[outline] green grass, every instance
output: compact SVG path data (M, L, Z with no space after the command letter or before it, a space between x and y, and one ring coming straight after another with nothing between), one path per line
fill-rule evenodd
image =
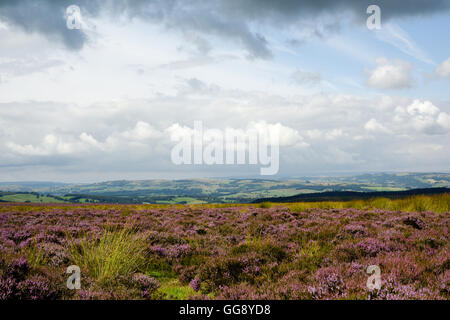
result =
M398 199L376 198L365 200L341 201L306 202L303 202L284 204L292 210L296 212L300 212L310 208L333 209L353 208L365 210L376 209L382 209L396 211L416 212L431 211L441 213L450 212L450 194L443 194L441 195L419 196L415 196Z
M195 198L189 197L178 197L173 199L173 201L176 203L196 204L203 204L207 202L203 201L202 201Z
M27 259L31 266L35 267L38 266L45 265L49 262L48 261L43 251L40 247L37 246L37 243L33 243L35 244L31 246L27 246L26 248L22 249L22 254L27 257Z
M297 268L300 268L301 270L305 270L311 273L317 270L321 264L324 258L330 253L331 249L331 245L326 245L317 241L311 241L306 243L302 243L299 252L297 259L295 262Z
M272 207L272 204L269 202L263 202L259 204L259 207L262 208L268 208Z
M28 194L16 193L18 194L14 194L4 195L0 197L1 200L11 202L21 202L42 203L64 203L64 201L62 201L53 197L44 196L42 195L38 197L36 194Z
M191 296L196 294L196 292L188 285L181 285L177 279L172 279L170 280L162 283L160 289L159 287L159 292L163 293L167 298L167 299L174 300L184 300L190 297Z

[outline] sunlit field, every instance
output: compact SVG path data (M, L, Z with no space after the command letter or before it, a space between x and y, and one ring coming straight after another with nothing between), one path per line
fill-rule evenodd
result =
M419 196L395 200L380 198L362 201L275 204L269 203L242 205L229 204L191 205L124 205L26 204L4 203L0 205L0 299L450 299L450 259L449 230L450 194L435 196ZM381 289L368 290L366 268L371 265L378 265L381 271ZM81 273L81 289L69 290L66 285L69 275L65 272L69 265L79 266Z

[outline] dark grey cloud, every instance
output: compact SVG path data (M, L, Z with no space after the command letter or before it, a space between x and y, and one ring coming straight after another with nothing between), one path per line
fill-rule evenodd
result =
M66 27L66 22L64 16L66 8L75 2L72 0L63 0L59 1L43 0L0 0L0 19L12 25L17 26L30 33L37 32L45 34L48 38L63 42L68 48L77 50L82 48L87 39L85 33L81 30L71 30ZM81 1L83 7L86 8L85 12L98 13L98 5L93 1Z
M361 22L367 18L366 9L371 3L381 6L383 19L390 19L395 17L418 16L446 11L450 8L450 0L410 0L406 1L384 0L231 0L155 0L151 1L137 0L14 0L1 0L0 5L0 18L29 32L41 32L50 38L54 38L64 42L67 47L75 50L83 47L87 40L86 34L81 30L68 30L64 18L65 9L70 5L75 4L81 7L83 14L95 16L102 11L112 16L125 15L131 18L140 18L151 23L160 23L169 29L173 29L186 35L188 39L196 39L193 44L197 46L199 51L210 51L209 43L201 36L214 35L240 43L247 51L252 58L270 58L271 54L267 39L251 27L255 25L288 26L297 25L302 29L302 20L306 19L313 20L322 15L341 17L341 13L350 14L353 21ZM331 21L323 27L326 31L328 25L335 29L339 27L336 21Z
M326 13L331 13L334 11L350 11L362 19L366 19L366 10L369 5L379 5L385 18L391 18L399 16L409 16L429 14L450 9L450 2L446 0L405 0L401 1L395 0L280 0L276 1L268 0L223 0L223 7L230 13L246 16L251 19L270 19L284 21L291 21L305 16Z

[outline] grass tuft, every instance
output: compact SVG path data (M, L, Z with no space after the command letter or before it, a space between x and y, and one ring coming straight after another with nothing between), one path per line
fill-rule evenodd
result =
M137 237L131 229L123 229L118 231L105 231L99 240L85 238L78 243L72 242L70 252L74 263L79 266L82 270L86 270L93 278L99 281L110 280L114 279L118 276L126 276L136 272L145 265L144 251L145 247L143 240Z

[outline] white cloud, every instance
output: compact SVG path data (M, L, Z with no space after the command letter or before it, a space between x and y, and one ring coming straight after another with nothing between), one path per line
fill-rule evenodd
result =
M175 123L166 129L166 132L168 132L170 136L171 141L177 142L178 141L182 140L185 136L189 136L193 135L194 131L194 129L192 129L187 126L182 126L178 123Z
M376 119L372 118L367 122L366 123L364 127L367 131L375 132L390 133L392 132L383 125L379 123Z
M243 90L226 90L220 86L215 92L203 91L201 95L195 94L195 88L183 88L183 93L163 94L143 100L129 100L98 103L88 106L31 102L0 104L0 145L3 149L0 159L3 168L0 172L4 175L19 166L30 168L39 164L50 170L48 178L59 180L57 176L91 177L90 181L99 179L100 172L110 172L117 178L180 177L180 171L202 177L208 171L210 176L235 175L240 169L231 165L212 169L206 166L191 168L174 168L170 160L170 150L181 137L193 134L194 121L203 120L204 130L225 130L229 128L242 135L247 135L249 130L265 131L278 130L280 134L280 174L287 175L298 173L318 172L338 170L388 170L401 166L406 161L405 154L394 153L404 144L435 143L437 133L443 149L417 149L415 154L418 158L421 150L434 160L422 156L423 161L411 164L411 170L420 164L442 167L448 162L444 156L449 154L448 146L450 142L448 113L431 101L392 96L381 96L373 98L351 95L333 95L321 94L302 96L280 96L267 92L251 92ZM168 116L169 109L177 111ZM245 172L252 174L248 167Z
M254 132L261 136L263 135L267 138L278 136L279 140L279 145L284 146L305 147L309 145L302 140L304 140L297 130L279 123L272 124L265 121L251 121L243 128L226 127L225 129L204 127L202 123L203 137L206 139L213 138L216 133L219 132L225 136L226 132L238 137L244 141L248 140L252 132ZM167 128L165 131L169 133L170 139L172 141L179 141L186 136L191 136L195 133L201 136L202 134L194 127L192 128L188 126L181 126L180 124L176 123Z
M279 140L280 146L292 146L305 147L309 145L303 141L303 137L300 135L298 131L292 128L285 126L280 123L273 124L267 123L264 121L257 122L251 122L248 126L248 130L256 130L260 134L264 134L266 131L270 137L276 132L279 136Z
M442 127L450 131L450 115L444 112L441 112L438 117L437 119L437 123Z
M340 128L334 128L336 129L328 130L321 130L317 129L309 130L306 131L306 135L311 139L321 139L330 141L346 137L349 135L342 129Z
M123 133L123 136L128 139L141 141L154 138L157 138L161 137L162 133L154 128L150 125L147 123L142 121L138 121L135 126L132 130L128 130Z
M407 112L412 116L421 118L424 117L433 116L437 114L440 110L429 101L426 101L422 102L419 100L414 100L412 104L407 107Z
M445 77L450 78L450 58L448 58L448 59L438 66L435 71L438 76L441 77Z
M404 53L413 57L416 59L428 64L435 65L435 63L431 60L423 49L411 38L409 34L398 25L392 23L384 23L382 28L376 33L377 38L380 40L390 44L398 49Z
M11 141L6 143L6 146L15 153L26 156L42 156L65 155L73 155L77 156L94 152L116 152L128 144L133 145L134 141L141 142L153 138L160 138L162 133L154 129L147 123L139 121L133 129L118 133L114 133L106 137L103 142L97 140L90 134L83 132L77 137L72 135L59 136L52 133L46 135L40 143L34 145L30 144L26 144L22 145Z
M402 89L412 87L413 83L412 69L412 65L410 63L400 60L390 62L385 57L381 57L376 60L378 66L374 69L368 72L367 85L373 87L380 89Z
M438 134L443 134L447 133L449 128L448 123L448 113L443 112L430 101L421 101L417 99L405 108L400 106L395 109L394 125L400 128L406 128L405 133L407 133L407 129L412 129L419 132L431 135Z
M86 147L91 146L95 140L90 136L82 133L79 140L68 141L64 139L53 134L47 134L43 140L40 144L35 146L30 144L24 145L17 144L13 142L8 142L7 147L13 151L19 154L27 156L40 156L63 155L68 155L78 153L86 150Z

